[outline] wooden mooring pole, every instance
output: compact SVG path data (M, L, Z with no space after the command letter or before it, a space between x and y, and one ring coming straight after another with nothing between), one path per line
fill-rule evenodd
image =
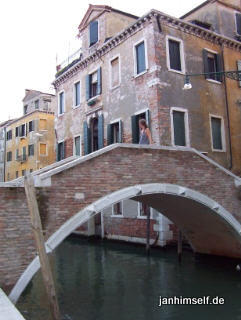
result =
M146 251L149 256L150 252L150 208L145 204L143 204L144 208L144 211L147 217L146 224Z
M178 255L178 261L181 262L182 258L182 233L180 229L178 229L178 243L177 247Z
M30 214L31 222L32 227L36 245L36 247L39 257L43 279L52 316L53 320L60 320L60 313L54 283L49 261L45 248L45 243L42 230L42 225L40 217L38 205L36 195L34 184L32 176L28 175L29 176L25 176L24 182L26 196Z

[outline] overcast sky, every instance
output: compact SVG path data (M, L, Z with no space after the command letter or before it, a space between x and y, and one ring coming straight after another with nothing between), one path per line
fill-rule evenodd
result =
M0 121L2 121L22 115L22 102L25 88L38 90L53 93L51 86L55 74L56 62L56 56L59 63L69 55L79 48L79 42L76 38L78 26L86 11L90 2L93 4L103 4L140 16L152 9L156 9L176 17L179 17L186 12L203 2L203 0L171 0L167 1L159 0L150 0L146 2L139 0L125 1L127 0L96 0L8 0L1 3L0 20L0 42L1 40L0 61L1 65L0 72L1 104Z

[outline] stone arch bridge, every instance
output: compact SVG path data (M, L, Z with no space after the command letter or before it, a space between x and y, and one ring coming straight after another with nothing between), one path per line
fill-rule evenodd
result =
M176 224L183 232L195 252L241 258L241 208L240 193L241 179L219 165L193 148L146 146L126 144L114 144L83 157L72 157L49 166L33 173L43 225L46 232L46 252L51 252L72 232L95 215L109 206L124 199L133 199L147 204L161 212ZM39 268L39 263L34 244L26 198L23 186L23 177L10 182L0 184L0 286L9 292L12 301L16 301L35 273Z

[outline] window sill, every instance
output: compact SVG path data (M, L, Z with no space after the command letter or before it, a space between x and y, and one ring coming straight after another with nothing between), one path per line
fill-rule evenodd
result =
M65 114L63 113L59 114L58 115L59 118L63 116Z
M115 86L110 88L111 92L112 91L120 87L120 84L119 84Z
M225 152L227 151L225 149L219 150L221 149L213 149L212 147L212 152L226 153Z
M80 103L79 105L73 106L72 105L72 109L76 109L80 107Z
M138 219L146 220L147 218L147 216L137 216L137 220ZM151 214L150 219L154 219L153 218Z
M206 79L207 81L215 84L220 84L218 85L222 84L222 82L212 79Z
M147 73L148 69L146 69L146 70L138 74L134 74L133 78L135 79Z
M109 217L114 218L124 218L123 214L121 215L113 215L113 214Z
M186 72L177 70L169 68L168 67L168 71L176 73L181 75L185 75L185 73Z

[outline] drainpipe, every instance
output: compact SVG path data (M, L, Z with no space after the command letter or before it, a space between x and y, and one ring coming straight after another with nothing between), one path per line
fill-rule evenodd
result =
M224 74L224 81L225 97L226 111L227 115L227 119L228 135L229 145L230 159L229 170L231 170L233 166L232 148L231 134L230 125L230 119L229 104L227 90L227 86L226 77ZM223 68L225 72L224 57L224 46L222 43L222 57L224 68Z
M6 127L4 127L4 166L3 175L3 179L4 183L6 180L6 176L5 178L6 174L5 172L6 168Z

